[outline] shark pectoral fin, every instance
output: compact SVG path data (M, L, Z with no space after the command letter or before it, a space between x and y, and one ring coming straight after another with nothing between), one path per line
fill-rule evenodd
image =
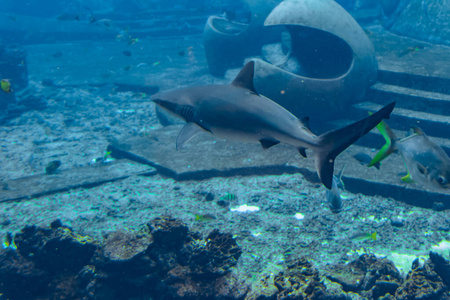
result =
M297 149L300 154L305 158L307 158L306 149L307 148L301 148L301 147Z
M265 150L280 143L279 141L270 139L261 139L260 142L264 150Z
M414 182L411 177L410 173L408 171L408 174L401 178L402 181L406 183L414 183Z
M232 85L241 87L250 90L253 94L258 95L259 95L257 91L255 90L253 82L254 72L254 61L249 61L241 70L231 84Z
M204 129L196 124L197 123L189 122L182 128L178 135L176 143L176 148L177 150L181 149L184 145L186 143L190 140L196 135L200 132L204 131Z

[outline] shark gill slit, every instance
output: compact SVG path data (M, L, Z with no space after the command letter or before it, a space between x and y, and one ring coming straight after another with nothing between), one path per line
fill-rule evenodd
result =
M180 113L187 122L192 121L194 116L194 112L193 107L184 105L186 106L182 106L181 109Z

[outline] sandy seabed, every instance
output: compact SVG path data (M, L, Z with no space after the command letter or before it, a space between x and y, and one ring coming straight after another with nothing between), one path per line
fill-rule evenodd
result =
M407 272L415 256L425 255L437 244L448 237L450 224L448 211L438 212L411 206L387 198L345 193L344 210L337 214L331 212L326 201L325 187L306 181L301 174L273 176L256 176L217 178L200 181L177 181L157 175L148 177L137 176L87 189L80 189L19 202L0 203L0 234L15 233L27 225L47 226L57 218L77 232L100 238L107 232L118 230L137 230L154 217L168 215L182 220L192 229L205 235L214 228L233 234L244 252L235 271L246 276L281 270L287 257L303 255L311 258L320 270L333 263L351 260L361 253L372 253L392 259L402 271ZM68 87L46 87L31 81L30 88L35 96L46 98L47 108L40 111L29 111L11 120L0 128L1 149L0 180L4 181L30 175L43 173L49 161L60 160L62 170L87 165L95 158L104 156L108 143L132 136L144 136L150 131L160 127L155 115L154 106L147 97L129 92L115 93L111 86L82 88ZM243 204L258 206L260 211L252 213L237 213L229 210ZM356 234L369 234L377 231L377 240L354 241L350 238ZM216 202L229 194L234 195L225 208ZM205 221L196 220L195 215L212 214L216 219ZM393 219L402 221L403 227L392 226ZM214 200L206 199L208 193L214 194ZM294 217L300 212L304 219Z

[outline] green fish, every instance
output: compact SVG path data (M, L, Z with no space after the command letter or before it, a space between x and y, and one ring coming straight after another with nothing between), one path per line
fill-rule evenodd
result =
M231 201L235 200L236 199L236 195L229 193L224 196L220 197L220 200Z
M378 163L394 152L399 152L403 158L408 174L401 179L405 182L416 182L422 185L435 190L442 190L450 188L450 159L444 150L430 139L419 127L413 127L413 134L403 139L399 140L386 123L383 121L376 126L386 141L386 143L371 161L369 167Z
M198 221L208 221L215 220L216 218L216 217L210 214L205 214L201 215L199 214L195 214L195 220Z
M9 80L7 79L2 79L1 82L1 89L6 93L10 93L14 91L11 88L11 84Z
M372 233L358 233L354 235L351 237L350 238L353 242L370 241L376 241L377 237L377 233L376 231Z

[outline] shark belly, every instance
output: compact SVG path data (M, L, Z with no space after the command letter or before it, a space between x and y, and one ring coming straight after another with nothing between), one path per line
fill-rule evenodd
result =
M271 100L267 98L246 93L241 96L242 91L238 90L234 96L226 99L218 98L213 99L209 98L197 106L195 122L201 127L220 138L245 142L258 143L262 140L270 140L277 142L285 143L296 147L309 148L315 146L314 141L315 135L309 132L295 116Z

